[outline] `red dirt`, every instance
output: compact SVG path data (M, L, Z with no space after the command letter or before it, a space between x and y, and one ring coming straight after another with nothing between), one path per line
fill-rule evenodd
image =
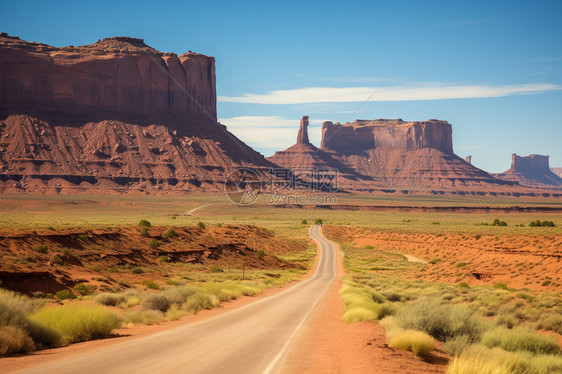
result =
M0 250L2 257L0 264L0 278L4 288L29 294L38 291L53 294L65 288L72 288L77 283L88 283L97 287L99 291L109 291L123 288L122 284L138 283L146 279L164 281L171 275L187 273L195 269L178 266L184 264L192 264L197 269L207 271L214 266L220 269L243 269L288 269L300 266L278 259L276 255L304 250L304 243L280 239L269 231L253 226L225 226L203 228L175 227L173 236L167 239L163 235L168 228L151 226L144 237L140 227L121 227L113 229L99 229L87 230L81 229L47 230L13 230L5 229L0 231ZM35 249L45 244L47 253L38 253ZM160 244L154 248L149 245L154 239ZM135 274L133 270L143 268L143 274ZM258 257L258 250L264 251L263 257ZM63 254L63 248L68 248L68 254Z
M470 234L441 234L384 232L360 228L330 226L325 228L331 236L359 247L370 245L374 247L373 253L379 250L413 255L421 259L428 260L439 258L439 262L428 264L424 270L410 275L418 279L454 283L465 282L472 285L492 285L500 282L505 283L510 287L528 288L538 290L562 290L562 235L530 235L512 234L475 236ZM456 267L460 262L466 262L466 266Z
M285 373L442 373L446 372L448 361L447 355L441 351L437 351L426 360L422 360L410 352L401 351L388 346L384 331L378 323L365 322L349 324L343 321L342 316L345 306L338 295L342 284L343 268L341 258L338 253L338 261L337 265L338 275L325 296L321 301L305 328L299 335L282 364L280 372Z

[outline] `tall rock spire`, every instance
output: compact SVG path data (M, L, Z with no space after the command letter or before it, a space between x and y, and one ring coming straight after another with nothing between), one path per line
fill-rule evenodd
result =
M300 122L300 128L297 137L297 144L310 144L308 136L308 130L307 130L309 123L309 117L307 116L303 116Z

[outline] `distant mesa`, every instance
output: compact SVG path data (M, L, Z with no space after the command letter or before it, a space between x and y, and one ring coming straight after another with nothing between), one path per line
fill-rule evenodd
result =
M322 124L321 148L317 148L309 142L307 132L308 116L304 116L301 121L296 144L283 151L277 152L267 160L286 168L320 168L337 170L339 174L338 182L340 188L348 190L365 191L391 187L396 189L423 190L433 189L440 190L471 190L492 188L498 190L514 187L515 183L500 180L473 166L454 154L452 143L452 126L445 121L435 120L406 122L401 119L358 120L352 123L341 124L327 121Z
M551 170L549 166L549 155L543 155L533 154L522 157L514 153L512 156L511 168L505 172L496 174L497 177L503 180L516 182L523 186L538 188L558 188L562 189L562 178Z

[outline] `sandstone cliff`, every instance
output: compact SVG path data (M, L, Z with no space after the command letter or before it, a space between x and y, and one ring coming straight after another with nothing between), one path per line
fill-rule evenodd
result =
M514 153L512 156L511 168L502 173L496 174L497 177L503 180L512 181L516 182L523 186L539 188L562 188L562 178L550 170L549 165L549 156L534 154L522 157Z
M220 189L227 173L237 166L271 167L269 162L226 130L216 119L216 99L214 58L191 52L178 56L172 53L162 53L148 46L140 39L121 37L108 38L86 46L57 48L0 34L0 190L53 191L104 188L125 191L132 189L153 190Z
M376 119L372 121L360 120L342 125L338 123L324 122L322 128L322 147L319 149L312 145L299 143L268 158L272 162L287 168L309 167L339 170L338 187L349 190L360 190L365 191L388 188L404 189L409 191L422 190L458 190L463 191L488 190L492 188L497 191L512 188L513 182L500 181L455 155L452 146L452 126L445 121L431 120L420 122L406 122L399 119L393 120Z

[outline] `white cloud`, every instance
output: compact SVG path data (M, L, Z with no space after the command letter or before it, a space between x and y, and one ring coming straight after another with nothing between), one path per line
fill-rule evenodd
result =
M287 104L351 102L362 102L371 97L370 101L409 101L455 99L488 98L522 94L533 94L562 89L562 86L550 84L524 84L519 85L485 86L453 86L421 85L417 87L384 87L372 97L377 88L373 87L346 87L342 88L330 87L314 87L286 90L276 90L263 94L246 94L237 97L219 96L218 101L223 102L265 104Z
M251 146L257 148L273 148L277 150L283 150L296 143L296 139L300 123L300 119L288 119L277 116L238 116L240 117L219 118L219 122L227 126L228 130L230 131L240 139ZM312 143L319 144L320 138L320 129L309 129L309 136ZM310 120L310 124L319 124L324 120Z

